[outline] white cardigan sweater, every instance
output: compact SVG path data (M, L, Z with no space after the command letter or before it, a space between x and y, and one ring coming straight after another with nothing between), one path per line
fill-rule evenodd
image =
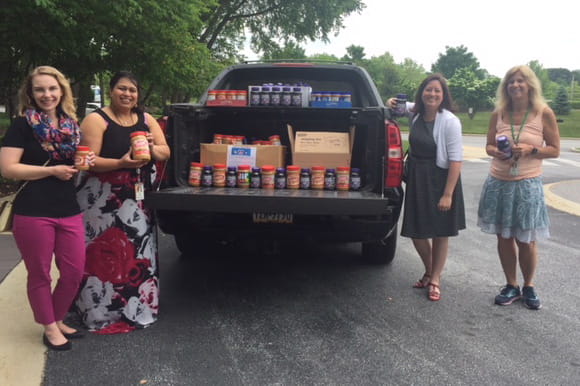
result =
M433 133L434 140L437 147L436 164L439 168L448 169L450 161L463 162L462 130L461 123L458 117L444 108L441 112L437 112L434 124ZM407 102L407 108L406 115L412 120L411 124L411 128L420 115L418 114L413 118L411 111L415 104L411 102Z

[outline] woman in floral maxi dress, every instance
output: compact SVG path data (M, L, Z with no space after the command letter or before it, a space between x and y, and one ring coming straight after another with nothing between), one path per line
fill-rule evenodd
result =
M111 79L111 104L88 115L82 123L83 143L97 154L95 165L77 188L77 197L85 218L87 257L84 280L75 304L84 324L90 329L105 333L126 332L151 325L157 319L159 290L156 229L152 213L144 206L140 187L151 188L156 176L155 168L152 162L132 159L130 151L130 134L135 131L146 131L153 161L163 161L169 157L169 150L162 131L153 117L137 108L139 86L132 73L120 72Z

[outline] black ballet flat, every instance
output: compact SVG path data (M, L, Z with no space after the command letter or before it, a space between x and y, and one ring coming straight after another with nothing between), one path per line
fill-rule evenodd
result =
M47 335L43 334L43 342L46 347L52 350L57 351L67 351L71 349L72 345L70 341L68 341L65 343L60 345L56 345L52 344L46 336Z
M72 333L63 333L64 337L68 339L80 339L84 338L85 335L81 332L77 330L78 331L76 331Z

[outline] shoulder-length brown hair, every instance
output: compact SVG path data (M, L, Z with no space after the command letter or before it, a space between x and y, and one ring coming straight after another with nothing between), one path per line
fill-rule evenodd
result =
M547 105L543 96L541 82L533 70L528 65L518 65L509 69L499 84L496 94L495 110L499 112L508 112L513 109L512 102L507 90L509 79L518 72L521 73L527 84L529 89L528 93L529 105L535 113L543 110Z
M54 77L57 81L62 91L62 95L59 106L62 111L72 119L77 120L75 101L74 100L70 84L68 80L60 71L53 67L49 66L39 66L34 69L26 78L21 86L18 96L19 102L18 110L20 115L24 116L27 109L39 109L33 97L32 86L32 79L38 75L48 75Z
M425 89L429 82L436 80L440 83L443 91L443 99L441 104L439 107L439 112L441 112L444 108L452 112L455 110L454 103L452 99L446 78L440 73L436 73L430 75L422 81L416 93L415 98L415 104L412 110L415 114L419 114L423 115L425 112L425 106L422 99L422 95Z

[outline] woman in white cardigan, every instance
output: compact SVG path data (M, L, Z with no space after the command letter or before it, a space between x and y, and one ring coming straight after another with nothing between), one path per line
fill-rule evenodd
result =
M426 78L420 85L415 98L415 103L406 103L406 113L410 119L408 171L406 186L402 236L411 238L425 268L424 276L414 284L414 288L428 288L428 298L433 301L438 301L441 297L440 285L442 272L448 255L448 237L457 236L459 230L465 229L465 214L460 176L462 161L462 134L460 121L451 111L453 103L446 80L441 74L433 74ZM387 107L394 108L397 102L394 97L387 101Z

